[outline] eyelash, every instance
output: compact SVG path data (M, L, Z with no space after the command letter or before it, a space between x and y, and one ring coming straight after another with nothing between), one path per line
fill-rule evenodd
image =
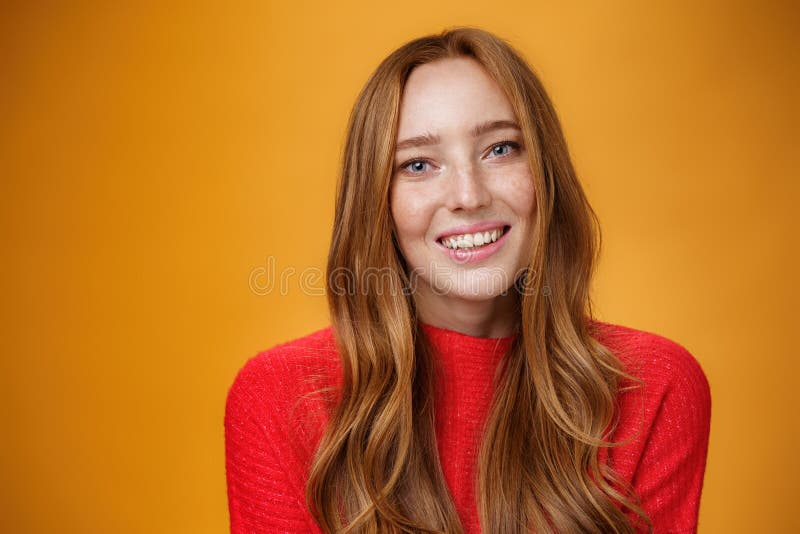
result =
M517 150L520 148L520 144L513 141L507 140L496 143L489 148L489 152L493 151L496 147L507 145L513 149ZM398 167L398 170L406 170L409 165L420 162L425 163L429 163L429 161L425 159L416 158L416 159L409 160ZM421 172L412 172L408 171L413 175L418 175L423 173ZM509 154L504 154L496 157L504 157Z

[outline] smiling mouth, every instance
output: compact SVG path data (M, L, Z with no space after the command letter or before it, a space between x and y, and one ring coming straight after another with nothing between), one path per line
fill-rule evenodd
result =
M495 242L511 228L508 225L481 232L446 236L437 240L440 244L449 249L477 249Z

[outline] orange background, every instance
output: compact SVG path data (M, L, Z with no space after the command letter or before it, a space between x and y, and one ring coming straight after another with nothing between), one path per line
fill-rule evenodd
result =
M133 2L7 2L0 16L0 217L2 221L2 315L0 532L223 532L227 527L222 420L226 391L239 367L255 352L327 324L325 298L302 290L298 276L305 270L324 267L332 217L334 186L347 115L361 85L385 55L407 40L452 25L479 25L512 41L538 70L560 113L579 173L604 228L604 249L594 291L601 319L660 333L685 345L703 365L712 386L713 414L710 452L701 512L701 533L788 532L797 528L798 466L796 311L798 171L798 8L790 2L473 2L424 2L273 3L137 3ZM276 271L296 268L283 291L257 291L248 280L265 269L271 257Z

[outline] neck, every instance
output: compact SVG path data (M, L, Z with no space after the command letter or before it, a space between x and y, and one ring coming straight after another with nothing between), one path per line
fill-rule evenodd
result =
M483 300L470 300L458 297L437 295L427 288L421 288L414 296L419 319L426 324L450 330L477 337L498 338L510 336L513 332L518 311L517 295L512 291L505 295Z

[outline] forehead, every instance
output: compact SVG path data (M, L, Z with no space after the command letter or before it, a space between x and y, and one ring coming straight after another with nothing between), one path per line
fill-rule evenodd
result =
M511 104L502 89L476 60L464 57L442 59L416 67L409 76L401 99L398 132L398 137L412 136L428 130L432 133L471 129L475 124L489 120L514 120L515 116Z

